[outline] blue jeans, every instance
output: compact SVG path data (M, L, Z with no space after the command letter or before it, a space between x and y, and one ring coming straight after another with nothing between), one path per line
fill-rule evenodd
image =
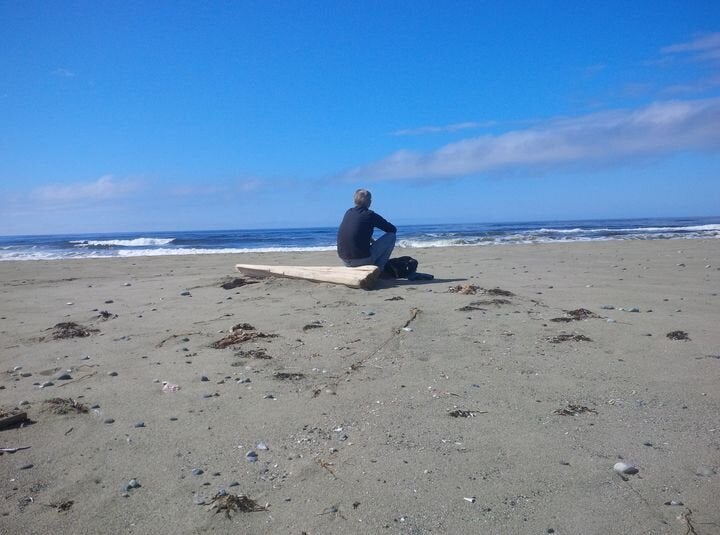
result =
M382 270L390 257L395 245L396 237L396 233L386 233L374 242L370 248L370 256L362 259L342 259L343 263L348 267L356 267L366 265L376 265Z

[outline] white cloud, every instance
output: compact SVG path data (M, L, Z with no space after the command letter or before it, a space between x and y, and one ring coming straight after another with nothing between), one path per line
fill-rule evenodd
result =
M672 55L679 54L688 55L692 59L701 61L714 60L720 60L720 32L714 32L700 35L693 40L664 47L660 50L663 54Z
M461 130L482 128L492 126L496 124L494 121L474 122L465 122L439 126L425 126L398 130L390 134L394 136L400 136L417 135L439 133L451 133Z
M135 182L124 180L123 181L115 179L112 175L105 175L92 182L86 183L78 183L62 185L53 184L40 187L33 190L32 197L37 200L48 203L65 203L84 200L93 201L113 199L124 196L136 190L138 186Z
M75 72L69 70L64 68L59 68L54 71L53 72L54 75L62 77L70 78L76 76Z
M245 194L257 191L262 188L265 184L263 180L256 178L248 178L246 179L240 179L227 182L177 185L169 190L171 195L179 197L207 197L212 196L225 197L239 193Z
M663 89L664 94L677 96L678 95L686 95L700 93L720 87L720 75L717 75L688 82L669 86Z
M260 189L264 186L264 182L259 179L247 179L239 182L235 184L236 189L242 193L248 193L256 191Z
M398 151L381 160L349 170L340 177L349 180L390 180L437 179L520 170L535 172L572 165L601 165L636 158L668 154L684 150L720 149L720 98L689 101L661 101L639 109L610 111L554 120L526 129L512 131L499 135L488 135L466 139L446 145L432 152Z

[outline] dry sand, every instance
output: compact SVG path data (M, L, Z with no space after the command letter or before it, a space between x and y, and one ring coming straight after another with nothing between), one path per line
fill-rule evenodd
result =
M222 533L325 534L348 533L698 533L720 533L720 296L720 243L717 239L476 247L409 251L436 280L426 283L383 281L374 292L275 277L226 291L219 284L235 276L234 263L338 264L333 253L229 255L0 263L0 405L5 412L26 411L31 423L0 431L0 447L29 447L0 457L0 533ZM248 496L267 511L216 513L209 506L219 489ZM222 350L210 347L241 322L273 337L250 340ZM98 330L90 336L53 340L53 325L70 321ZM56 397L78 401L89 411L56 414L46 401ZM551 321L581 307L599 316L568 322ZM640 473L622 478L612 470L619 459L637 466ZM475 295L448 292L450 286L471 284L479 288ZM551 341L560 334L583 335L591 341ZM178 392L163 392L161 380L180 385ZM688 341L668 339L671 331L688 332ZM512 291L512 296L493 295L482 288ZM257 452L257 462L245 459L250 450ZM133 477L141 486L125 490ZM249 350L265 350L266 360Z

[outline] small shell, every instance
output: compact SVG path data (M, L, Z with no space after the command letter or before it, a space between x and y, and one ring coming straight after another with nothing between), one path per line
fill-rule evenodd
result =
M636 466L622 462L618 462L612 467L616 472L624 474L636 474L640 471Z

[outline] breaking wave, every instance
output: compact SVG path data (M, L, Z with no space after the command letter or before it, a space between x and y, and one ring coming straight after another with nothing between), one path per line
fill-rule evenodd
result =
M70 243L77 247L154 247L166 245L172 243L176 238L154 238L138 237L140 238L128 239L94 240L71 240Z

